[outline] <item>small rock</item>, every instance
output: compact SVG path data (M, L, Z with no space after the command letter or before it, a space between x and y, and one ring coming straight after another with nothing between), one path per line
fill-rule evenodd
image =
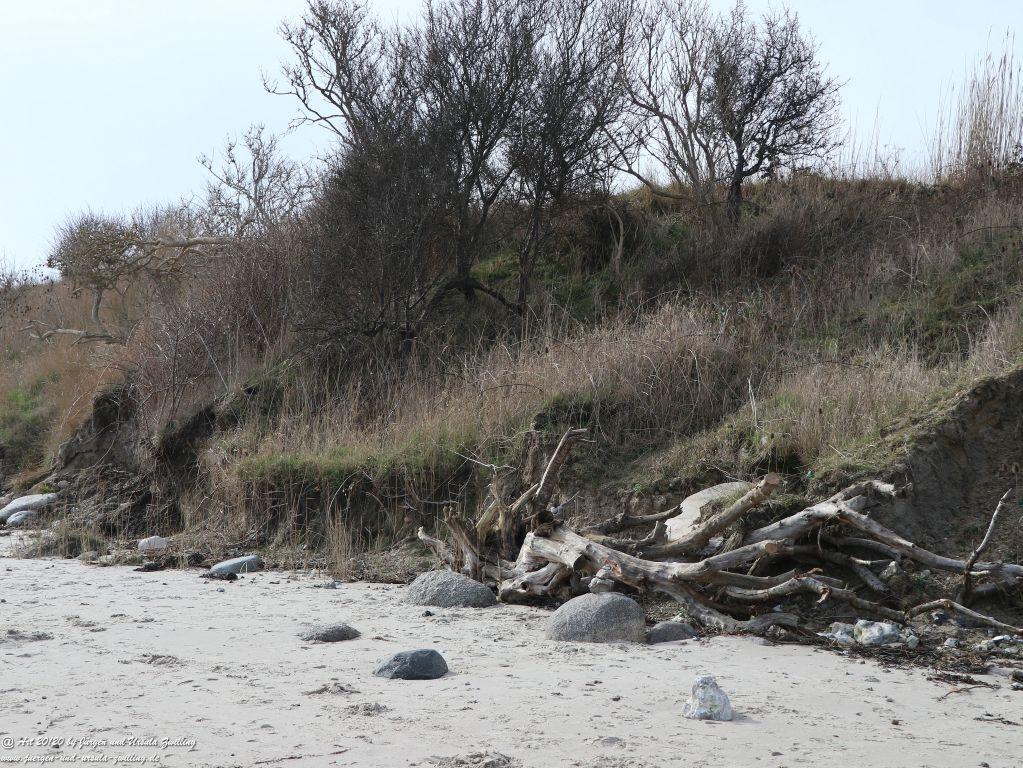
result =
M447 664L441 655L437 651L430 649L417 650L400 652L395 654L381 663L374 672L375 676L391 679L416 680L438 679L448 672Z
M45 493L43 494L34 494L25 496L15 499L4 506L0 511L0 522L9 522L9 518L16 513L28 510L32 511L36 511L51 504L57 500L59 494L53 493Z
M461 574L450 571L430 571L420 575L407 587L406 601L413 604L448 608L453 607L486 607L494 605L496 601L494 593L486 586Z
M317 627L301 635L301 639L308 642L319 642L330 643L351 640L360 636L360 632L346 623L339 623L337 624Z
M39 515L36 509L25 509L12 514L7 518L6 525L9 528L16 528L26 524L34 520Z
M210 570L210 574L234 574L261 571L265 565L262 559L256 555L248 555L223 561L213 566Z
M611 576L611 571L610 567L605 565L590 579L588 586L588 591L595 594L613 592L615 583Z
M958 642L955 638L949 637L943 642L943 647L953 649L958 647Z
M902 569L898 563L891 561L880 574L881 581L897 592L905 590L909 583L909 578L907 573Z
M692 639L698 637L697 633L691 625L685 622L677 621L662 621L657 624L647 632L647 642L653 644Z
M579 642L607 642L628 641L640 643L645 641L645 615L640 605L630 598L619 593L590 593L569 600L556 610L547 621L546 636L548 640Z
M689 719L728 721L732 720L732 709L728 696L718 685L713 676L706 675L696 678L693 684L690 698L683 706L683 716Z

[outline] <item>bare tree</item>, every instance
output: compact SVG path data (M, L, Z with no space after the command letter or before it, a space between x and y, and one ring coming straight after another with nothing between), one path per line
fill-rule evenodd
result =
M423 22L402 29L382 28L359 0L313 0L298 25L283 27L283 34L295 54L296 62L285 68L286 88L269 85L274 92L296 95L307 114L304 119L330 128L341 140L346 151L379 150L381 137L391 134L407 136L409 127L437 157L435 186L446 197L445 208L438 220L444 222L454 258L454 274L443 290L462 290L469 299L482 287L469 273L488 244L488 227L495 204L507 192L512 170L506 154L511 125L526 78L539 23L538 0L433 0L426 4Z
M200 161L212 178L207 187L202 218L207 232L238 238L267 233L295 217L308 202L314 186L314 178L310 170L284 156L279 150L279 139L260 125L253 125L240 140L230 139L225 143L220 164L215 166L214 157L202 156Z
M712 131L725 139L728 175L728 211L733 220L739 220L743 199L742 186L745 180L758 176L772 176L786 163L824 156L835 147L839 82L824 75L815 44L802 33L797 17L787 11L764 16L758 23L750 18L744 5L739 1L725 21L715 27L711 41L708 98Z
M521 313L526 312L532 273L549 228L553 204L610 188L613 127L621 118L626 102L621 74L631 10L630 4L616 0L554 0L545 6L543 37L536 49L534 71L522 93L510 155L514 167L517 196L525 205L528 217L519 248L519 278L517 304Z
M719 168L723 160L723 138L715 132L708 113L712 106L708 99L711 41L715 23L704 0L655 0L639 13L627 54L631 62L625 80L632 108L616 139L619 169L635 177L659 195L704 204L711 202L720 179ZM643 155L650 157L668 175L669 186L658 184L640 168Z
M368 128L380 124L389 99L387 92L394 79L392 50L396 34L394 30L385 30L377 24L365 3L358 0L310 0L305 13L296 24L283 24L281 35L291 48L296 60L282 69L286 85L280 88L276 83L265 82L267 89L274 93L292 95L301 102L305 115L299 120L319 125L331 131L347 146L365 139Z
M786 11L754 19L740 0L726 16L714 16L703 0L655 0L644 11L630 50L631 64L627 81L633 108L631 134L668 175L670 188L657 184L638 167L643 153L628 152L628 146L619 146L619 167L662 195L686 200L688 189L699 204L711 203L718 185L726 185L729 216L735 221L741 216L743 182L751 178L776 174L784 164L826 155L835 145L839 82L824 75L814 43L803 34L796 16Z
M302 224L305 245L299 292L299 326L322 346L342 346L389 331L407 343L418 336L453 269L453 253L443 229L445 198L437 186L439 157L424 134L410 123L400 132L386 132L374 141L367 135L361 145L341 152L325 175L321 189Z

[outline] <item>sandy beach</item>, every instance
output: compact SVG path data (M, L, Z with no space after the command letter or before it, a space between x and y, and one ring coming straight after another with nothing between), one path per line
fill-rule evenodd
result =
M889 670L821 650L725 637L653 646L562 644L544 641L545 610L501 605L485 609L425 609L404 603L402 586L358 583L316 589L323 577L273 572L246 575L235 583L204 582L195 571L137 572L127 567L90 567L75 561L2 558L0 619L0 764L93 762L177 766L432 766L651 768L662 766L797 766L852 765L1010 768L1023 762L1023 727L974 720L989 714L1020 722L1023 694L1011 690L1006 678L988 677L999 689L975 689L946 696L951 686L926 680L926 669ZM436 681L394 681L373 677L374 665L395 651L431 647L443 653L451 672ZM695 675L712 673L730 695L737 717L730 723L693 722L682 718L679 710ZM310 625L346 621L363 632L357 640L334 644L310 644L297 636Z

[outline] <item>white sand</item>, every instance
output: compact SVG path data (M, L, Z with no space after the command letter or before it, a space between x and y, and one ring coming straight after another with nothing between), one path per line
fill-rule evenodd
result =
M195 572L136 573L130 568L97 568L73 561L0 559L0 701L0 743L16 742L0 752L0 762L27 755L82 757L159 756L161 766L408 766L486 751L515 758L509 765L638 768L669 766L936 766L1023 766L1023 728L973 720L986 712L1023 721L1023 693L1011 691L1005 678L988 677L1002 687L957 693L939 700L950 686L927 681L923 670L889 671L822 651L730 638L646 647L548 643L542 639L545 612L529 608L435 609L433 618L402 602L403 588L370 584L343 585L335 591L310 587L319 580L278 573L252 574L235 583L203 582ZM451 674L437 681L389 681L371 676L376 663L395 651L434 647L447 658ZM688 722L678 714L692 680L699 673L713 673L730 696L738 717L731 723ZM344 620L364 632L360 639L339 644L308 644L296 637L307 625ZM53 749L18 742L37 738L92 739L96 746ZM52 633L50 641L5 640L8 628ZM115 742L129 738L194 742L196 746L150 747ZM354 692L308 693L334 682Z

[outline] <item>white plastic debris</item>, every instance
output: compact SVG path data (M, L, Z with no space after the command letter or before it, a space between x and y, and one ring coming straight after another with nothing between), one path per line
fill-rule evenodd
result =
M168 539L156 535L140 540L138 544L138 550L141 552L157 552L165 550L169 547L170 543Z
M891 561L880 574L880 579L886 583L902 574L902 570L896 561Z
M713 676L705 675L696 678L693 684L690 698L683 706L683 716L689 719L728 721L732 719L732 709L729 698L725 692L719 687Z
M917 647L919 640L915 635L908 631L903 631L895 624L884 622L875 622L864 620L860 620L854 625L838 622L834 622L828 632L817 633L821 636L845 645L881 646L903 644L911 649Z
M851 645L856 642L853 634L854 626L850 624L839 622L834 622L831 626L830 631L818 633L819 636L827 638L844 645Z
M980 643L975 646L975 650L983 652L998 651L1004 654L1013 655L1020 655L1023 651L1023 641L1019 638L1009 635L999 635Z
M874 622L866 620L858 620L853 629L853 637L858 644L868 646L879 646L888 645L903 641L902 634L896 625L885 622Z

